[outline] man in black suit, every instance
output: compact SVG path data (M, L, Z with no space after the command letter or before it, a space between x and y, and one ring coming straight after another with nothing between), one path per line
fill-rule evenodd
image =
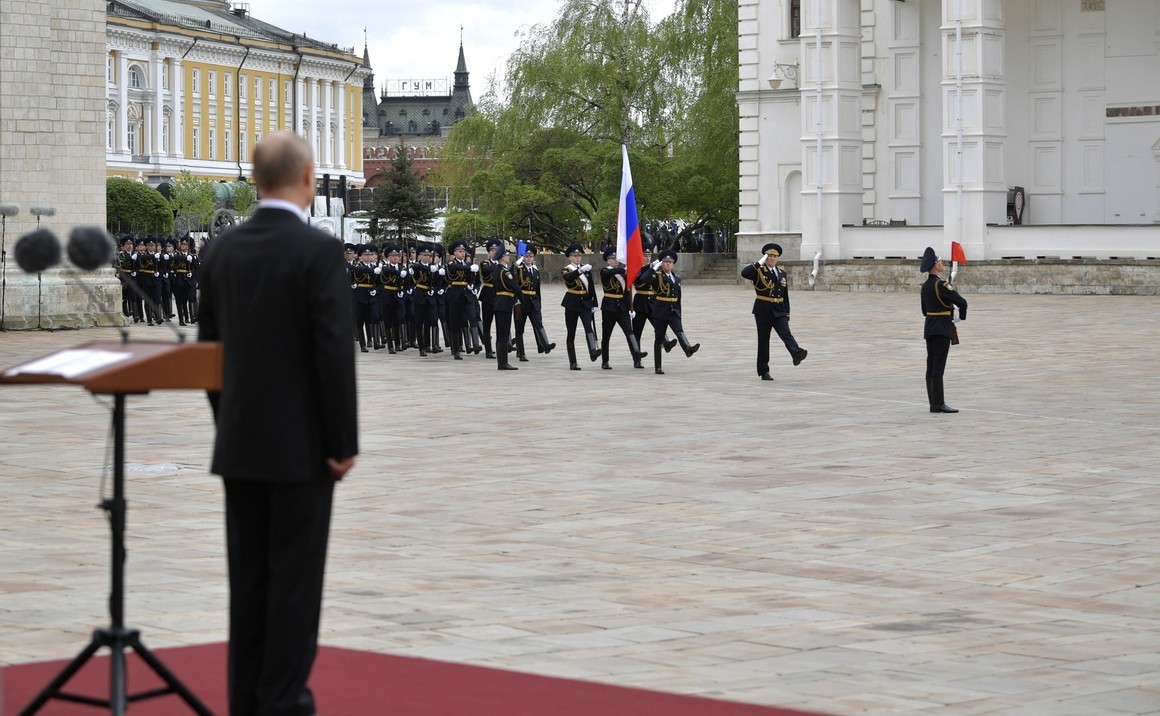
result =
M265 136L254 151L254 180L262 197L254 217L216 239L203 256L199 339L223 342L222 392L209 395L218 427L211 470L224 478L230 595L229 698L231 716L269 715L310 716L316 709L307 682L316 653L326 551L334 486L352 467L358 450L352 315L348 271L340 242L307 224L303 210L315 197L314 165L309 145L291 132L279 132Z
M943 378L951 344L957 342L957 332L954 326L953 311L958 308L959 320L965 320L967 301L947 282L941 279L940 275L944 267L942 262L931 247L927 247L923 255L920 271L929 274L920 291L921 305L925 318L924 335L927 351L926 385L931 413L955 413L959 411L945 403Z
M775 331L792 357L794 366L798 365L806 358L808 351L798 345L789 328L790 306L786 273L777 268L777 261L782 250L780 244L770 243L763 247L761 260L744 267L741 272L742 277L754 283L755 295L752 312L755 317L758 338L757 355L757 373L762 380L773 381L770 371L770 353L769 346L771 331Z

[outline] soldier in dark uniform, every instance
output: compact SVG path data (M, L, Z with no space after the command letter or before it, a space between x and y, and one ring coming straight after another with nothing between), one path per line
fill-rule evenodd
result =
M478 272L479 267L466 261L467 245L462 241L455 241L449 246L450 259L444 267L447 286L445 297L447 316L447 332L450 339L453 358L461 361L464 349L467 326L467 313L469 306L468 298L473 272Z
M516 339L517 355L521 361L527 362L523 339L524 329L527 322L531 321L538 354L548 354L556 345L549 342L542 320L541 281L539 270L535 265L536 247L528 245L522 258L513 271L521 290L520 297L521 310L516 320Z
M405 317L404 295L407 270L399 265L400 251L398 246L387 244L382 248L387 260L381 267L377 283L379 287L380 308L382 315L386 346L391 354L404 350L403 337L403 325Z
M348 266L348 269L353 268L354 264L357 260L357 247L352 243L344 243L344 256Z
M602 361L602 369L612 369L609 360L609 345L612 334L616 326L620 326L626 337L633 358L634 368L643 368L642 359L648 354L641 352L639 344L632 330L631 320L635 315L630 306L630 298L627 288L626 268L620 265L616 255L616 247L612 245L602 253L607 265L601 269L601 279L603 294L601 305L602 335L601 347Z
M927 247L924 253L920 270L930 274L921 289L921 306L925 319L924 334L927 350L926 379L929 406L932 413L955 413L959 411L945 404L943 378L952 338L957 338L953 317L954 306L959 308L959 320L965 320L968 302L957 293L949 283L938 278L944 268L942 262L931 247Z
M174 315L173 306L172 273L172 265L173 256L176 252L176 241L171 238L166 238L162 245L160 280L161 288L161 304L164 320L169 323Z
M378 317L378 304L374 261L376 257L372 246L367 244L360 247L358 252L359 260L349 269L352 289L354 293L354 316L357 338L362 352L368 352L367 339L371 339L376 350L383 348L377 329Z
M508 359L511 346L511 330L513 309L519 300L520 290L518 283L510 270L511 255L501 243L493 256L495 266L492 281L495 292L494 313L496 324L496 343L497 365L499 370L518 370Z
M762 248L763 255L760 260L743 268L741 272L742 277L753 283L756 294L752 310L757 326L757 372L762 380L773 381L769 371L770 350L769 345L771 330L776 332L790 354L796 367L807 357L807 350L799 346L791 333L789 324L790 304L786 274L776 267L777 261L782 251L781 246L775 243L769 243Z
M481 289L478 295L482 313L482 324L481 329L483 343L486 351L485 357L489 359L496 357L493 351L491 331L494 314L494 301L495 295L492 281L494 273L494 258L497 247L503 243L497 239L488 239L486 245L487 257L480 264Z
M644 240L642 244L642 252L643 262L637 274L633 279L632 303L634 314L632 321L633 333L639 345L642 340L644 326L649 323L655 301L655 291L650 280L641 281L641 276L648 270L652 260L651 244Z
M600 356L595 333L593 316L597 308L594 280L591 274L591 265L587 264L581 265L583 247L578 243L572 243L565 252L569 262L561 271L566 290L561 304L565 309L565 315L567 332L566 343L571 370L580 370L576 355L575 342L577 320L582 322L591 361L596 361Z
M137 253L135 261L135 270L139 287L149 300L144 302L148 325L161 324L162 318L160 311L160 282L158 274L161 270L161 257L155 237L149 237L145 243L145 250Z
M434 269L432 280L434 292L436 321L433 330L433 335L431 339L432 352L439 353L443 352L444 342L450 347L450 341L447 332L446 301L445 296L449 283L446 277L446 270L443 262L444 248L441 243L432 243L432 265ZM442 341L440 337L440 331L442 327Z
M193 306L192 299L195 290L193 281L197 259L189 250L189 244L188 239L182 238L179 243L176 252L172 254L170 262L171 284L173 296L176 304L176 310L180 325L185 326L196 315L191 312Z
M141 321L138 297L133 290L136 285L129 285L135 281L134 268L134 258L133 241L131 237L125 236L121 242L121 247L114 260L114 266L118 279L122 286L122 313L127 318L133 318L134 322Z
M436 303L434 297L434 287L433 276L437 275L437 269L431 263L432 249L430 245L423 243L417 247L418 261L410 267L411 283L411 299L414 312L414 337L417 341L420 356L427 357L431 339L437 329Z
M655 331L654 346L654 372L659 375L663 375L662 364L662 348L666 353L673 346L665 340L667 332L671 327L686 357L690 357L700 348L699 344L691 344L684 332L681 317L681 288L679 276L671 271L677 259L676 251L665 250L650 265L648 275L656 293L656 301L651 319Z

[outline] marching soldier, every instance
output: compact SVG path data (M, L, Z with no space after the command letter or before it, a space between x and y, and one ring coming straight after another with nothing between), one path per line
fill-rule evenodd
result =
M145 303L145 309L148 325L161 325L162 319L160 312L160 284L158 275L161 270L161 257L155 237L149 237L145 242L144 251L136 251L134 270L136 274L138 286L148 299Z
M497 364L499 370L519 370L508 361L511 342L512 311L519 300L520 288L510 269L511 255L501 243L496 249L493 259L495 263L493 278L493 285L495 292L494 315L496 323L496 344Z
M382 248L386 259L377 278L385 341L390 355L404 350L403 335L403 326L405 319L404 294L406 283L407 270L399 264L400 250L398 246L387 244Z
M426 357L430 347L431 339L437 329L437 319L433 276L437 276L437 268L431 264L432 248L428 243L422 243L417 248L418 261L411 266L411 300L414 312L414 336L417 341L420 356Z
M565 250L569 263L564 266L562 273L566 291L561 303L565 310L567 332L566 343L571 370L580 370L576 355L575 342L577 320L582 322L591 361L596 361L600 356L600 351L597 345L593 316L597 309L597 303L594 282L591 272L592 267L588 264L581 265L582 257L582 245L574 242Z
M616 255L616 246L611 246L602 253L607 265L601 269L601 280L603 291L603 297L601 305L602 329L601 351L602 357L602 369L611 370L609 359L609 343L615 327L619 325L626 337L633 358L634 368L643 368L642 360L648 353L642 353L632 329L631 321L635 314L630 307L630 297L627 291L626 268L620 265Z
M451 260L445 265L446 277L448 286L445 298L447 310L447 330L451 343L452 354L455 360L461 360L465 347L464 341L468 325L467 314L470 305L468 297L473 273L479 272L479 267L473 263L467 263L467 244L463 241L455 241L450 245Z
M644 326L649 323L655 301L655 291L652 284L651 279L641 279L645 272L649 271L652 260L651 244L647 242L642 242L642 253L643 261L637 276L633 277L633 291L632 306L635 314L632 318L633 333L639 345L642 340Z
M435 312L436 317L431 340L432 352L439 353L444 352L443 343L451 344L447 335L446 301L445 295L448 284L445 267L443 263L444 249L441 243L435 243L431 244L432 252L432 265L433 269L432 286L434 290ZM442 328L443 340L440 339L440 328Z
M541 280L538 269L535 264L535 258L537 251L534 246L528 245L521 260L515 269L514 274L520 287L520 304L521 310L516 319L516 344L518 357L523 363L527 361L523 338L525 325L530 319L538 353L548 354L556 345L549 342L542 321L542 305L540 293Z
M115 259L116 274L122 286L122 313L127 318L132 318L134 323L140 322L142 318L140 307L140 301L133 289L136 285L129 285L135 281L134 260L135 256L133 239L126 235L121 242L121 247Z
M172 263L173 257L176 252L176 240L167 237L162 244L160 279L161 291L161 304L164 320L170 323L173 316Z
M197 259L191 252L188 237L184 237L179 241L177 250L172 256L170 265L171 273L171 286L176 305L176 310L179 321L179 325L184 326L193 321L195 314L191 312L193 297L195 293L194 276Z
M350 269L351 286L354 293L354 314L357 337L362 352L368 352L367 339L372 339L375 350L381 350L383 346L378 331L378 303L376 285L375 262L377 258L373 245L365 244L359 248L359 259Z
M926 381L930 413L957 413L958 411L945 403L943 381L944 372L951 344L958 342L953 316L954 307L959 308L959 320L965 320L967 301L957 293L949 283L938 278L944 267L942 262L931 247L927 247L924 253L920 270L929 275L921 290L921 307L925 317L924 334L927 352Z
M691 357L699 348L700 344L691 344L684 332L681 317L681 284L679 276L672 271L677 258L676 251L665 250L660 253L659 259L653 261L649 268L651 281L656 293L656 301L651 319L655 331L654 346L654 372L659 375L663 375L662 364L662 347L665 352L670 351L673 344L665 341L667 331L671 328L687 357Z
M770 243L763 246L761 259L744 267L741 272L742 277L753 283L756 294L752 310L757 326L757 371L761 380L773 381L769 371L770 350L769 345L771 330L776 332L790 354L796 367L807 357L807 350L798 345L790 330L790 304L786 274L777 267L777 261L782 251L781 246L775 243Z
M481 290L478 295L482 311L482 338L486 352L485 357L489 359L495 358L495 353L493 352L491 331L494 314L494 307L495 291L492 283L495 269L494 257L497 249L502 243L499 239L493 238L486 242L487 258L480 263Z

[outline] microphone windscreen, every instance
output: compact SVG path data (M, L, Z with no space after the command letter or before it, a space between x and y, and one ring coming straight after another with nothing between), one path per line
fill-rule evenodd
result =
M58 238L50 231L46 229L41 229L29 233L18 239L13 249L15 259L19 267L27 273L36 273L52 267L60 263L61 259L61 247Z
M16 216L19 212L19 208L17 205L3 204L0 207L0 216L7 217Z
M70 232L67 248L67 255L71 263L81 270L90 271L110 266L115 250L114 242L111 236L103 229L93 226L76 227Z

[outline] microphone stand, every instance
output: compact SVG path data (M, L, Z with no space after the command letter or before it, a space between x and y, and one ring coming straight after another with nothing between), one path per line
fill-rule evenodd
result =
M6 276L7 272L6 267L7 262L6 239L6 215L0 214L0 331L6 331Z

